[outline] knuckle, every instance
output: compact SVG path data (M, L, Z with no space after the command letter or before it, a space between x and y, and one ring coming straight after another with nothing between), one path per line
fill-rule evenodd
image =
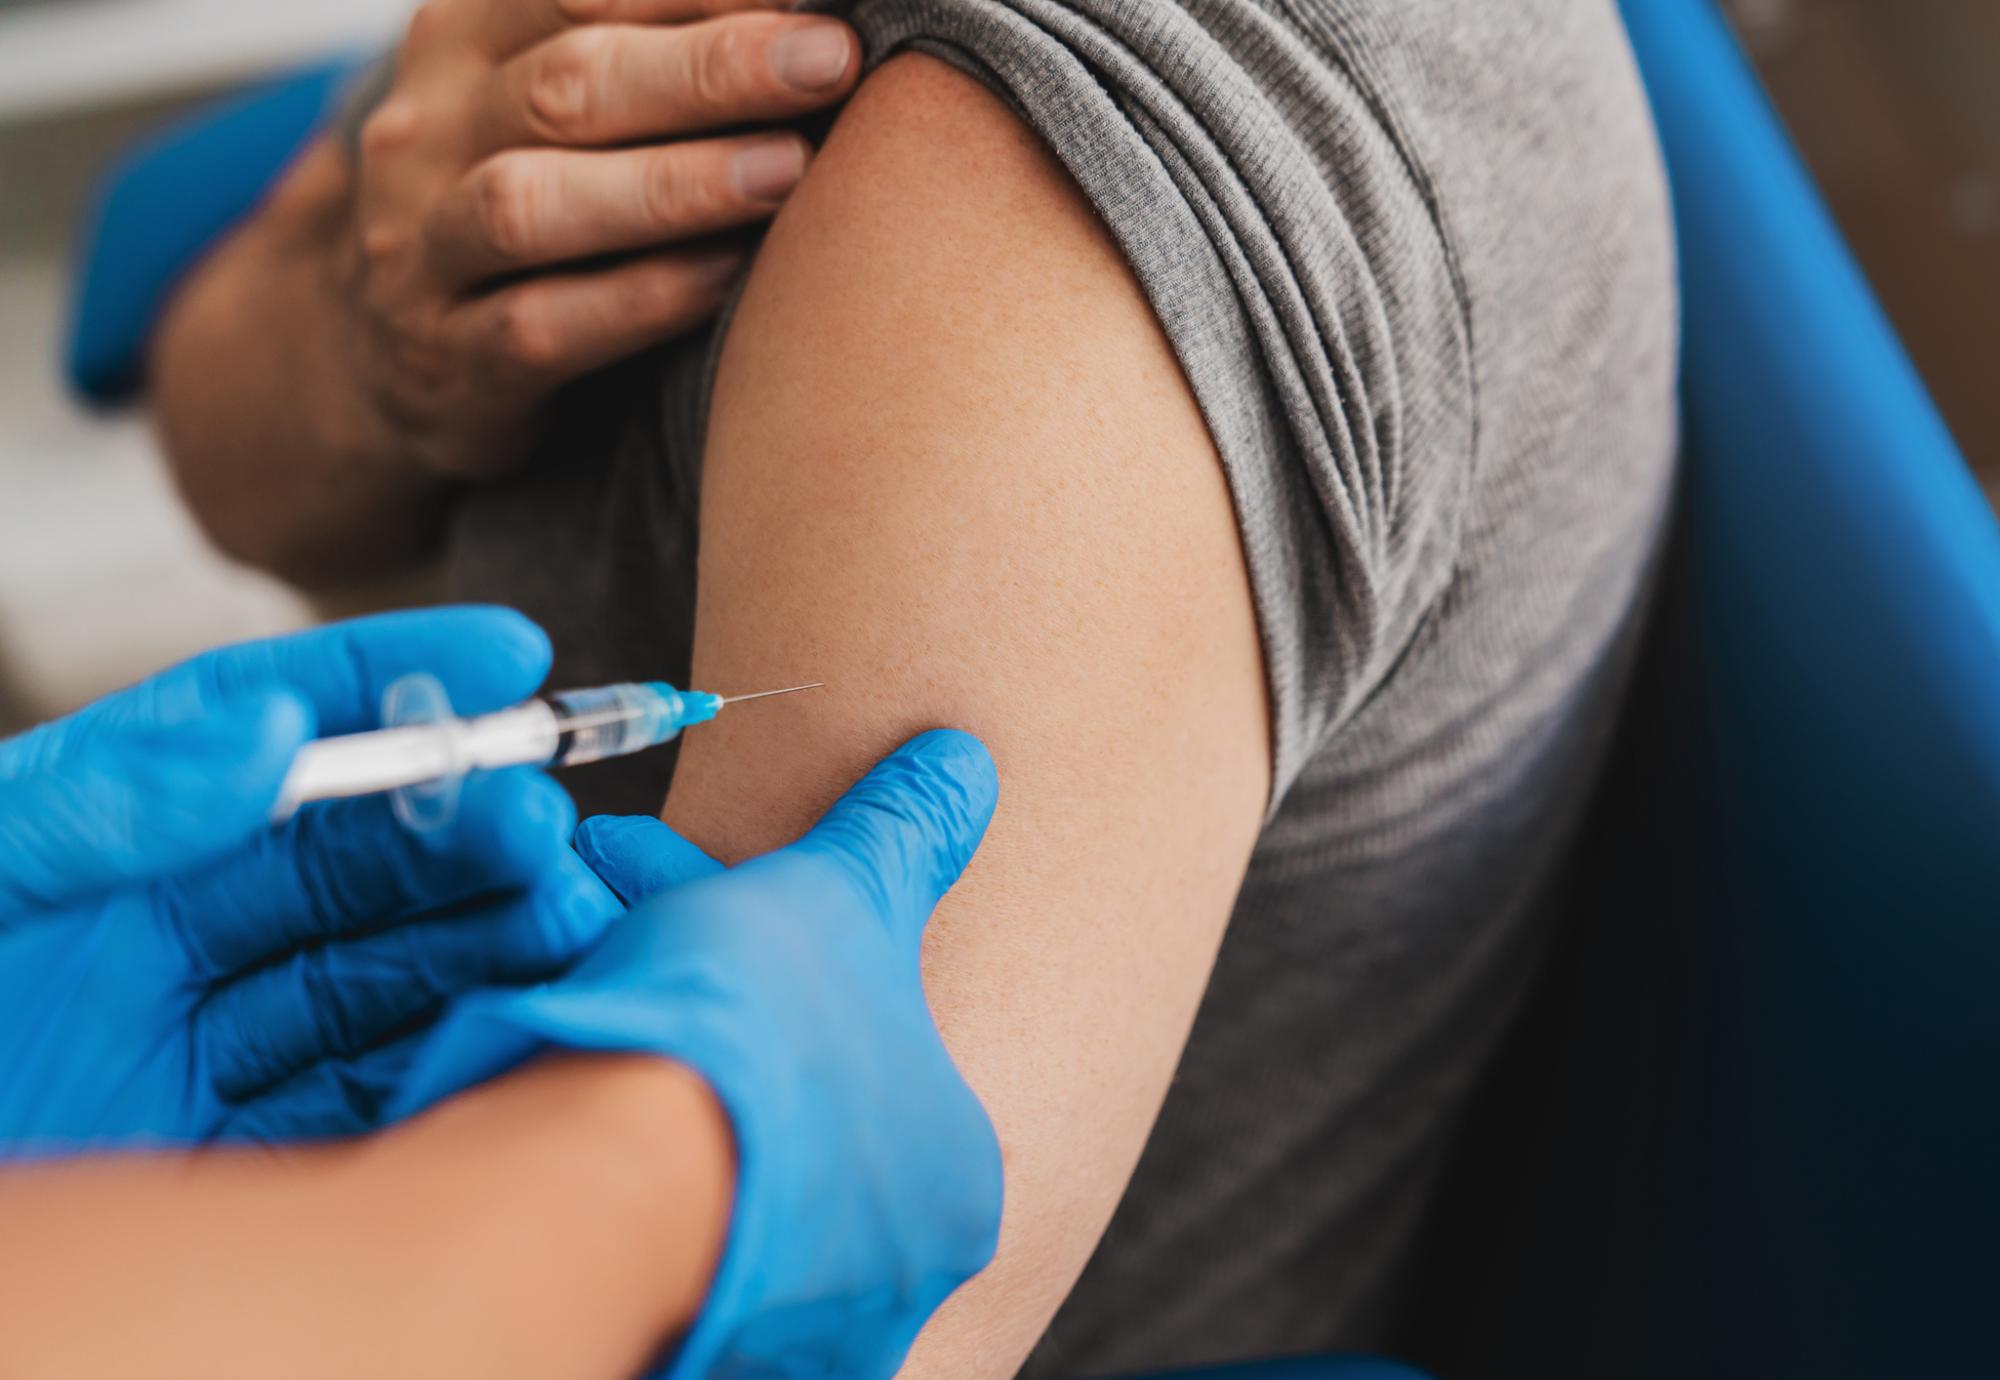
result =
M373 278L391 271L408 257L414 241L404 227L381 218L371 218L359 227L357 239L362 269Z
M693 99L704 109L720 111L741 103L747 93L757 85L757 74L761 71L766 43L761 35L753 41L750 30L753 26L741 23L719 25L697 49L690 70L690 88Z
M364 121L359 131L358 146L364 165L396 156L413 146L419 139L424 123L421 110L413 102L392 96L378 106Z
M411 49L426 47L435 42L450 23L449 8L452 0L425 0L412 13L405 32L405 47Z
M310 1014L318 1049L325 1053L342 1056L362 1047L342 985L331 969L332 961L327 950L314 950L294 956L292 961L299 991Z
M721 180L714 171L697 166L697 161L674 156L675 151L669 150L658 157L644 182L643 212L651 225L667 229L688 224L719 207L723 201Z
M451 374L451 362L441 322L429 312L405 311L387 317L382 321L379 339L385 357L394 363L390 376L405 383L428 387L437 387Z
M499 159L488 164L474 177L473 198L474 213L480 234L498 254L512 261L532 256L541 235L543 200L538 180L515 160Z
M608 55L602 31L579 28L545 44L531 60L523 94L525 112L536 133L558 142L590 138L597 106L596 94Z
M495 350L502 363L521 373L539 375L553 370L561 359L562 337L555 323L535 292L523 288L497 314Z
M633 280L630 302L633 319L657 329L673 326L685 320L703 301L699 287L692 283L679 265L663 262L652 271L638 276Z
M892 883L898 864L893 849L885 849L881 838L850 809L833 818L823 819L811 837L822 847L817 856L821 864L823 894L838 897L850 907L889 924L897 914L896 888Z

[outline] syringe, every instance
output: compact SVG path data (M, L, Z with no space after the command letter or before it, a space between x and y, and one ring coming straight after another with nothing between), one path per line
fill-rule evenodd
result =
M678 689L662 682L614 684L550 694L498 712L466 718L454 716L442 687L431 676L405 676L384 697L384 728L309 742L296 757L272 812L274 821L283 821L308 802L395 791L398 816L413 829L433 829L450 820L460 783L469 772L519 765L569 766L631 754L671 741L685 728L710 721L727 705L819 688L818 683L731 697Z

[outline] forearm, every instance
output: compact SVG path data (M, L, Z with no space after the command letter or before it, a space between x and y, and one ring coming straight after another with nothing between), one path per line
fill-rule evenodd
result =
M420 561L434 549L449 492L448 482L401 457L372 405L357 395L340 294L351 176L343 152L323 139L289 172L270 202L196 271L177 296L155 341L151 373L157 427L184 498L213 541L227 553L308 586L334 585L386 574Z
M662 1061L635 1058L545 1061L375 1140L270 1157L231 1151L168 1159L110 1160L7 1171L0 1178L0 1374L78 1380L135 1374L320 1377L625 1377L637 1373L698 1311L727 1227L734 1178L730 1135L722 1113L698 1078Z

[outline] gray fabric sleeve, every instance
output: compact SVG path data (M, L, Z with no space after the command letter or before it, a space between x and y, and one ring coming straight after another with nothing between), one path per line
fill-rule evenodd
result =
M872 64L905 47L948 60L1002 94L1066 165L1125 252L1171 341L1226 467L1255 596L1274 718L1273 811L1311 754L1385 681L1450 581L1471 488L1477 428L1469 314L1448 236L1423 173L1366 73L1314 0L815 0L858 27Z

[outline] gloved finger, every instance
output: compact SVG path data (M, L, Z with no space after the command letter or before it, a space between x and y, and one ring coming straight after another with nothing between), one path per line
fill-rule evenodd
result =
M168 716L110 727L79 748L0 783L0 922L107 890L198 868L262 833L290 762L312 732L312 714L296 696L276 689L237 694L185 717Z
M443 916L302 952L216 990L202 1006L198 1037L219 1093L232 1102L253 1096L323 1059L351 1057L433 1016L453 998L477 988L539 981L556 975L594 944L625 910L597 878L574 857L524 894L465 914Z
M276 1144L334 1139L368 1133L385 1125L387 1110L430 1030L427 1025L353 1057L321 1060L228 1111L214 1138L224 1144Z
M628 907L636 907L653 896L687 882L724 871L723 865L657 818L648 816L598 816L585 820L575 833L574 850Z
M917 736L882 761L842 797L802 839L772 857L801 856L835 864L843 877L858 887L899 937L913 943L920 937L933 909L963 872L983 838L998 800L997 772L989 752L977 738L952 730L937 730Z
M264 830L245 850L204 872L167 882L158 895L160 913L169 916L191 951L193 970L209 977L232 973L307 944L389 926L404 919L527 885L554 868L574 825L574 809L564 791L540 771L517 769L468 777L452 824L428 833L411 832L398 822L387 796L336 801L304 810L277 830Z
M405 611L332 624L301 633L213 650L95 704L68 722L70 736L95 732L99 726L195 712L245 691L278 687L296 692L314 708L319 733L332 736L377 727L383 691L398 678L421 670L438 678L459 713L480 713L502 708L533 694L548 673L552 651L540 627L513 610L484 605Z

